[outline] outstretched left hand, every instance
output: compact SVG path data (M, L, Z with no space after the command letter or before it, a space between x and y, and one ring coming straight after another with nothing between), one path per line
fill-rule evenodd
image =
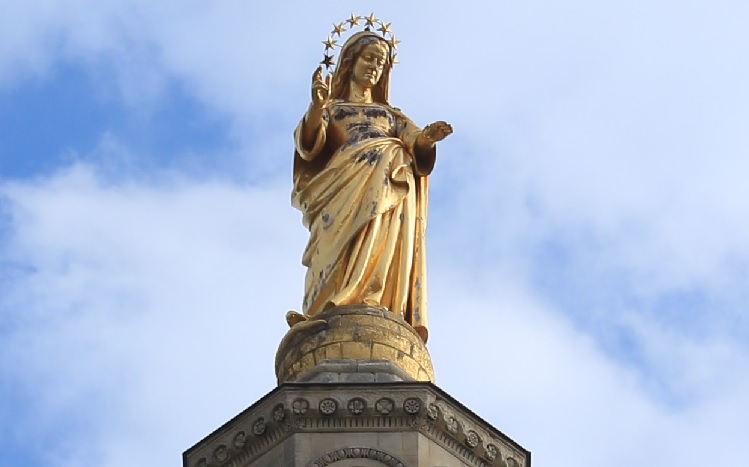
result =
M418 137L417 140L420 146L424 146L429 147L442 140L454 132L451 125L443 121L437 121L426 126Z

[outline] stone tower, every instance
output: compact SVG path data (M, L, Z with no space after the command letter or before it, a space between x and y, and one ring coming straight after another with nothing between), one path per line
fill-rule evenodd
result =
M421 338L403 319L385 309L361 305L331 308L320 315L318 320L295 326L281 343L275 360L279 386L185 452L183 458L183 467L459 467L531 467L530 453L433 384L433 372L430 358Z

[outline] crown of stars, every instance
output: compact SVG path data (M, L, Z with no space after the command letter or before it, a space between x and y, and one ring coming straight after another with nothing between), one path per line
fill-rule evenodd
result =
M380 32L382 38L390 47L391 58L390 62L392 66L398 62L396 57L398 45L401 41L396 39L391 29L391 23L386 23L377 18L373 13L367 16L358 16L352 13L350 17L341 22L333 24L333 28L326 39L322 43L324 46L323 60L319 63L324 66L328 72L331 72L335 65L335 49L343 46L338 44L344 32L350 32L356 26L362 27L360 22L363 21L364 30L374 32L375 30Z

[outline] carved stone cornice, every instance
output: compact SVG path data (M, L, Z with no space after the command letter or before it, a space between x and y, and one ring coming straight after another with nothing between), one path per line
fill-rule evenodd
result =
M183 467L245 467L291 437L299 434L332 433L357 433L418 432L467 465L478 467L530 467L530 453L432 384L419 382L356 384L331 383L323 384L294 383L282 385L184 453ZM360 445L343 447L329 454L333 456L354 454L362 455L363 451L346 451L346 449L377 449ZM384 453L393 458L396 466L411 467L394 457L399 453ZM315 464L314 458L305 462L310 467L324 466L329 464ZM319 453L319 459L324 459L324 453Z

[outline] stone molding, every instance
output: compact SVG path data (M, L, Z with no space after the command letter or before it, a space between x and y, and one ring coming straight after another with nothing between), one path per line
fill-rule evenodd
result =
M326 360L316 364L313 368L298 378L297 382L322 383L371 383L413 381L412 377L400 368L391 362L385 361Z
M353 384L291 384L281 386L184 453L183 467L244 467L296 433L338 433L419 432L472 467L530 467L530 453L471 412L438 388L428 383L406 382L359 385ZM361 446L353 447L345 446L333 453L355 449L377 449ZM313 460L308 467L317 467Z
M406 467L404 463L394 456L384 451L378 449L367 447L349 447L336 450L328 453L309 463L306 467L325 467L341 460L352 459L367 459L377 461L383 465L390 467Z

